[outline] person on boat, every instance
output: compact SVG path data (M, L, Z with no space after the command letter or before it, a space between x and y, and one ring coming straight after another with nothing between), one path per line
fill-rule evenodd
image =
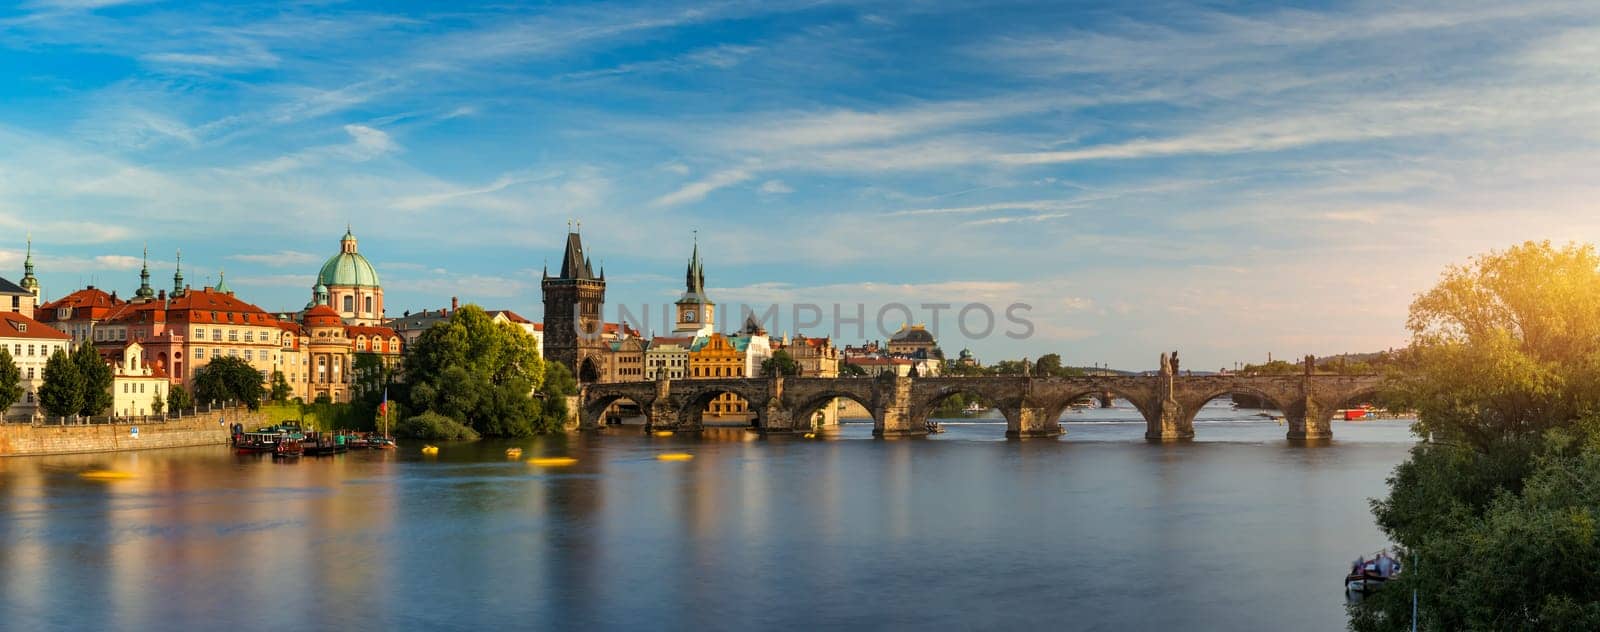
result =
M1392 577L1394 567L1394 560L1384 552L1380 552L1375 561L1375 565L1379 576L1385 579Z

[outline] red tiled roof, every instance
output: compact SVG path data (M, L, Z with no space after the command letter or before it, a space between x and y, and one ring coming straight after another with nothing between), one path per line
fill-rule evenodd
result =
M277 320L260 308L227 294L208 289L197 290L189 289L181 296L164 301L154 300L137 303L123 303L106 317L107 322L135 320L139 312L153 312L152 321L179 321L204 324L240 324L273 325ZM230 319L229 314L235 315Z
M0 338L11 338L57 340L70 340L70 336L35 320L14 312L0 312Z
M651 342L651 346L674 344L688 348L694 341L696 337L663 337L654 337Z
M379 326L358 326L352 325L346 326L347 336L352 337L358 335L363 335L369 337L378 337L385 338L398 337L398 335L392 328Z
M91 311L86 314L75 313L70 317L75 318L89 317L96 318L124 302L97 288L91 286L71 293L58 299L39 306L38 310L47 322L56 320L55 315L56 310L63 308L71 308L75 310L87 308Z

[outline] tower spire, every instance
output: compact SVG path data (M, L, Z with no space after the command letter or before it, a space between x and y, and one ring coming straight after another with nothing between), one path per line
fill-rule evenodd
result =
M27 240L26 253L24 265L24 275L19 286L35 295L36 300L39 296L39 284L34 274L34 266L31 257L31 231L27 236Z
M135 295L137 298L146 299L154 298L155 294L149 283L150 277L148 265L148 246L146 245L143 251L143 263L140 275L140 286Z
M181 248L176 253L176 263L175 272L173 278L174 285L172 295L175 296L181 295L184 291L184 278L181 269Z

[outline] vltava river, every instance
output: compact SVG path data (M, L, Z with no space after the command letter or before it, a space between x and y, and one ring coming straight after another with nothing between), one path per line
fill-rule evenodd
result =
M872 441L868 425L850 425L834 440L762 439L739 430L714 430L702 438L651 438L628 433L445 445L438 457L423 457L412 443L392 453L368 452L288 463L235 455L222 447L101 455L0 460L0 627L8 630L571 629L1138 629L1343 630L1342 576L1352 558L1386 544L1371 520L1367 498L1383 495L1385 477L1411 444L1406 422L1335 423L1333 445L1290 446L1280 425L1216 403L1201 415L1194 444L1147 445L1134 410L1123 408L1068 414L1068 432L1058 440L1005 441L1003 424L956 422L936 438ZM511 444L535 455L574 456L572 467L545 470L502 455ZM91 467L128 472L128 480L92 481L78 475ZM692 462L660 462L662 452L691 452Z

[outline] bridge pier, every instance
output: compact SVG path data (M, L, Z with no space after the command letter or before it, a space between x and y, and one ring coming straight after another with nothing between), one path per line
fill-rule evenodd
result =
M1311 397L1306 397L1300 405L1291 407L1294 410L1285 410L1285 420L1288 427L1287 438L1292 441L1324 441L1332 438L1331 421L1334 408L1324 406Z
M1114 395L1110 392L1103 392L1097 396L1098 403L1100 408L1108 409L1114 407Z
M654 401L645 412L646 418L646 431L669 430L676 431L680 423L679 414L676 406L671 402L669 397L661 397Z
M1001 411L1007 420L1007 430L1006 434L1008 438L1033 438L1058 436L1064 433L1062 426L1059 422L1059 415L1052 416L1049 410L1041 407L1019 407L1015 408L1002 408Z
M912 384L911 377L896 377L884 379L881 384L888 391L880 398L875 415L874 437L914 436L927 434L926 419L918 419L913 413L910 405Z
M1152 413L1143 411L1147 421L1147 431L1145 436L1148 441L1180 441L1194 439L1193 413L1187 413L1179 403L1170 398L1165 398L1152 417Z
M760 416L761 420L761 431L767 433L789 433L802 430L798 426L791 410L781 405L778 397L769 400ZM808 418L805 425L810 426ZM809 431L809 427L803 429Z

